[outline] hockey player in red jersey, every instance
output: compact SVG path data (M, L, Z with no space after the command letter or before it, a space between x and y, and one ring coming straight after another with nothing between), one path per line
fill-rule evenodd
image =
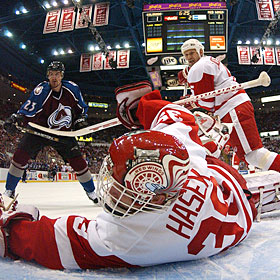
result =
M263 170L273 170L280 171L280 155L270 151L263 147L258 131L254 115L254 110L249 97L243 89L233 92L229 92L218 96L207 99L203 99L195 103L196 106L203 108L211 112L220 117L222 122L227 123L234 123L234 127L229 141L231 145L237 152L238 157L242 160L246 160L250 164ZM179 82L182 84L188 83L191 89L192 94L197 95L211 91L236 85L238 84L225 65L218 60L210 56L204 56L204 47L197 39L190 39L185 41L181 48L182 53L185 57L189 65L184 69L178 73Z
M240 174L228 165L213 157L207 155L198 135L198 128L193 115L188 109L161 99L160 91L142 92L143 98L129 98L124 95L132 93L124 90L118 94L118 103L122 104L119 119L132 126L142 126L145 130L133 131L114 140L100 170L96 193L104 210L95 220L88 220L84 217L72 215L53 219L44 216L38 219L38 209L17 204L11 211L2 211L0 222L0 256L31 260L52 269L63 269L146 266L179 261L193 260L210 256L233 247L245 239L250 231L256 212L254 204L249 200L246 182Z
M17 130L16 126L29 121L51 128L59 130L64 130L79 129L87 125L86 119L88 107L84 102L79 86L70 81L63 80L65 68L63 64L59 61L52 61L47 68L47 76L48 80L41 83L31 92L30 96L17 112L5 121L4 127L7 132L12 134ZM15 198L16 187L27 165L30 158L35 158L40 150L46 146L52 146L62 157L66 161L68 161L77 174L77 178L83 187L88 197L97 204L97 199L94 191L95 187L87 163L83 158L77 142L75 138L60 137L59 143L27 132L22 138L14 155L10 166L6 182L6 186L5 197Z

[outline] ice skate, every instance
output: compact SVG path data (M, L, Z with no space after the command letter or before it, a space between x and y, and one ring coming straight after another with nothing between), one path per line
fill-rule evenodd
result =
M87 195L89 199L93 201L94 204L98 204L98 202L99 202L97 197L95 191L91 192L86 192Z

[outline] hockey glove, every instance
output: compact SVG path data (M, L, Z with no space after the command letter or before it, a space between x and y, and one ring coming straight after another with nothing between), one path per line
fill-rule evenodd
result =
M179 72L178 73L178 81L180 85L184 85L187 84L188 80L187 82L188 70L188 69L186 66L186 68L182 70Z
M8 133L12 135L20 131L17 128L17 126L22 126L24 121L24 115L20 114L14 113L6 120L4 124L4 128L7 132Z
M6 206L4 206L4 202L2 198L2 195L0 193L0 257L4 257L8 256L13 258L16 256L14 256L8 252L8 249L7 238L9 235L9 227L10 221L15 220L27 220L29 221L38 220L39 216L39 211L36 207L29 205L17 205L13 210L5 211Z
M117 103L117 111L116 113L118 118L123 125L129 129L133 129L142 127L139 121L136 117L136 113L138 106L141 97L148 93L152 91L152 84L148 81L143 81L141 82L135 83L116 88L115 91Z
M86 119L87 119L86 115L82 114L78 116L75 120L73 124L74 126L74 130L78 130L84 128L88 126L88 123Z

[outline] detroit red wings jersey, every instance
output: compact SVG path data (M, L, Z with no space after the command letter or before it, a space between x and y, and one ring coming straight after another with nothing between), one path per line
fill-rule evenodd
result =
M204 56L197 62L191 67L188 73L188 82L192 92L192 94L196 95L211 91L236 85L238 84L235 79L225 65L218 60L210 56ZM232 109L250 99L244 90L237 91L231 92L208 99L203 99L197 102L198 106L210 111L214 112L221 117L222 117Z
M244 179L234 170L217 159L206 157L206 153L197 136L197 127L192 114L186 108L160 100L157 91L155 91L141 99L139 108L143 115L142 123L145 127L149 124L151 129L164 132L176 136L186 146L190 159L190 168L187 180L183 186L177 199L171 203L167 211L163 212L144 212L121 219L104 212L98 215L96 220L90 221L82 217L72 216L51 220L44 217L39 221L31 224L35 229L32 235L36 239L31 241L31 245L12 246L19 255L24 254L30 259L34 258L50 268L91 268L119 266L147 266L171 262L192 260L213 255L234 246L247 237L252 225L253 217L250 205L243 191L246 186ZM146 115L151 113L150 107L151 103L156 112L152 124ZM44 223L49 229L48 233L37 230L41 227L35 223ZM30 235L31 226L28 232L22 233L19 228L15 227L18 236ZM52 251L52 258L48 258L46 252ZM40 242L43 234L45 243Z

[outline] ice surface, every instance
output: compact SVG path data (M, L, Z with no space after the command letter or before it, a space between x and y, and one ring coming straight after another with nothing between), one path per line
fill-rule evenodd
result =
M135 269L111 269L89 270L84 271L78 270L74 270L58 271L47 269L36 264L23 261L15 261L8 259L0 259L0 279L15 280L23 279L30 280L46 279L50 280L103 279L154 279L158 280L169 279L205 279L209 280L214 279L252 279L256 280L261 279L280 279L280 210L263 215L261 223L254 223L250 236L238 246L213 257L197 261L174 263L145 268ZM84 216L88 218L93 218L102 210L98 207L94 207L92 203L88 199L79 183L75 182L67 183L20 183L16 191L20 194L19 199L19 203L32 204L36 206L40 209L41 215L46 215L53 218L68 214L76 214ZM0 183L0 192L4 191L4 183Z

